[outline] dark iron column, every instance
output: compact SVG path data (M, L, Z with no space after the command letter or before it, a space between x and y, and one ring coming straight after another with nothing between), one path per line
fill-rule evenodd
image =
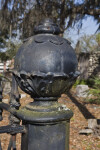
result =
M59 27L49 19L46 19L38 25L35 29L35 36L31 37L32 38L27 39L17 54L15 60L15 69L13 72L15 78L22 90L31 95L34 100L34 102L27 105L27 106L18 110L17 116L23 121L23 125L25 125L27 132L22 134L22 144L21 149L24 150L52 150L69 150L69 125L70 119L73 115L72 111L68 109L65 105L58 104L57 101L59 97L60 97L62 93L66 93L71 87L75 81L78 75L77 70L76 72L77 66L77 59L75 53L73 49L70 45L70 42L56 35L60 33Z
M76 79L79 74L76 70L77 70L77 60L75 52L71 46L69 41L57 35L61 33L60 29L53 21L49 19L45 19L35 28L34 33L35 35L27 39L23 45L20 48L16 55L13 73L13 79L12 90L11 95L10 106L0 102L0 108L3 108L7 110L12 114L10 120L11 118L11 126L1 128L1 133L8 132L10 131L11 134L14 135L19 132L22 132L22 137L21 150L69 150L69 129L70 119L74 113L70 110L64 105L57 102L62 93L67 93L70 89L74 83ZM18 106L20 106L19 100L20 98L18 90L18 86L26 93L30 95L34 100L33 102L29 104L22 108ZM22 126L18 125L21 119L22 121Z
M2 91L3 93L2 85L2 81L0 77L0 102L2 102ZM3 118L2 117L2 109L0 109L0 120L1 122Z
M54 150L69 150L69 126L70 118L71 118L73 114L71 110L67 109L66 106L58 104L57 102L44 102L44 104L40 102L33 102L21 110L20 111L19 116L23 121L23 125L25 125L27 132L22 134L22 144L21 149L24 150L33 150L34 147L34 150Z

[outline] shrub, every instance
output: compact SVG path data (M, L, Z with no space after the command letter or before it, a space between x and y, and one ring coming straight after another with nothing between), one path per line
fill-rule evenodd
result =
M92 83L94 83L92 86L92 87L89 92L91 94L95 96L95 98L93 99L89 99L89 102L94 103L100 104L100 78L96 77L93 79L91 79Z
M87 85L87 81L85 80L81 80L77 79L73 86L74 87L76 87L78 85Z

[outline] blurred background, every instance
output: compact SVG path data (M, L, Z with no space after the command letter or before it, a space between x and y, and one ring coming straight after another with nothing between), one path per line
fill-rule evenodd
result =
M14 66L14 58L19 48L24 40L34 35L34 27L44 18L51 18L54 22L58 24L62 32L61 36L69 40L72 46L75 50L78 60L78 69L81 74L72 88L70 95L62 95L61 102L65 103L68 107L74 111L74 116L71 121L71 141L70 139L71 150L99 150L100 148L100 87L100 0L0 0L0 80L2 81L3 91L3 102L9 103L9 96L11 89L11 82L12 78L11 71ZM85 130L82 137L78 134L80 130L87 126L87 119L99 119L95 125L98 128L93 128L94 134L86 133L87 131ZM20 90L22 98L25 105L25 100L29 102L29 96L24 93ZM6 150L7 145L3 144L8 141L2 135L1 137L2 145L4 150ZM8 124L7 115L9 114L4 112L5 117L1 125ZM20 149L20 141L18 138L17 143L18 149ZM89 121L88 127L90 127L91 121Z

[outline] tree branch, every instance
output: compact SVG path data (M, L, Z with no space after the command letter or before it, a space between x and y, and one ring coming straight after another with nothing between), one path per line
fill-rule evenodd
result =
M67 10L67 13L70 14L85 14L95 16L96 15L100 15L100 9L95 9L97 8L94 9L88 8L84 6L83 8L83 5L79 5L81 6L77 6L73 8Z

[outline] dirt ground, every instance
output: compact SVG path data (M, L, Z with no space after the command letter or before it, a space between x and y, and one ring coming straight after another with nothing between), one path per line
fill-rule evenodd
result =
M69 94L67 97L64 93L61 98L60 97L59 102L64 104L73 111L74 114L72 118L71 117L70 128L70 150L100 150L100 138L90 134L88 135L80 135L79 132L82 129L86 128L88 124L87 118L88 119L100 119L100 105L91 104L87 104L82 101L82 100L78 98L73 94ZM11 135L5 134L1 134L0 137L2 148L2 150L7 150L8 144L9 144L10 136ZM5 111L3 113L3 121L0 122L0 126L8 125L9 121L8 122L8 117L9 113ZM27 97L22 99L21 100L21 104L24 105L25 105L31 101L33 100L27 95ZM16 139L17 150L20 150L21 136L22 135L18 134Z

